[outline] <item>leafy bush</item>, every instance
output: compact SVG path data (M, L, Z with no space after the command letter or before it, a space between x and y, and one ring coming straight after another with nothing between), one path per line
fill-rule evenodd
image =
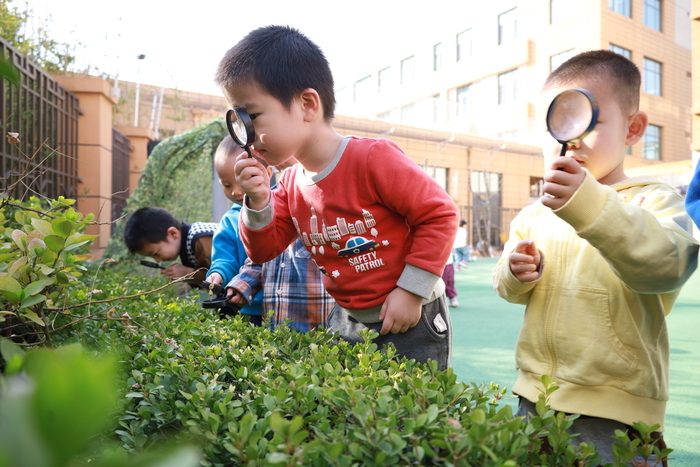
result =
M43 332L44 342L63 346L56 352L36 348L27 354L6 342L1 348L6 376L0 380L0 466L91 464L103 467L149 465L152 461L178 465L193 458L192 450L158 454L161 445L191 443L201 448L203 466L255 465L368 466L379 465L596 466L600 458L592 446L572 444L573 435L567 432L576 417L554 412L545 403L556 385L545 377L536 416L527 421L514 417L510 406L499 404L507 390L495 384L483 385L460 383L452 370L437 371L435 364L422 365L396 356L391 346L378 352L369 332L364 343L351 346L326 329L304 334L281 326L273 330L251 326L237 318L221 320L214 310L200 308L195 294L182 299L167 291L154 295L155 279L140 277L113 263L79 266L77 253L93 239L81 233L89 220L70 208L71 201L60 199L42 209L2 201L0 233L4 238L0 259L0 291L4 298L5 316L30 329L18 340L31 347L43 342L31 339ZM657 428L635 424L643 439L629 442L623 433L616 433L615 465L622 465L636 455L664 457L671 451L655 448L649 433ZM116 382L116 409L112 404L114 390L101 385L114 380L108 371L90 365L71 343L79 343L92 351L115 355L123 363ZM118 422L104 437L105 445L90 447L103 422ZM2 328L17 340L17 323Z
M67 300L71 289L75 289L79 278L86 269L78 263L90 258L85 249L96 236L83 234L85 229L93 219L92 215L84 216L71 207L74 201L62 198L41 203L37 198L32 198L26 203L22 204L14 200L5 199L0 202L0 292L2 296L0 322L9 321L3 328L19 341L33 343L41 341L51 345L51 332L47 323L57 317L49 315L57 311L56 307Z
M142 452L166 439L194 443L204 451L204 466L245 465L472 465L476 466L557 465L598 466L599 457L592 446L572 446L572 436L566 432L576 417L550 411L545 402L556 386L545 378L538 416L529 421L514 417L510 406L498 403L507 390L496 385L462 384L451 370L437 371L434 365L425 365L397 357L391 347L378 352L369 332L364 343L352 346L325 330L302 334L283 327L274 330L254 327L237 319L221 320L210 310L200 308L193 297L187 299L161 298L155 301L150 296L121 302L119 312L129 314L130 322L83 322L83 342L120 354L127 370L121 379L122 403L116 436L128 451ZM648 435L646 441L620 444L619 458L632 457L638 443L652 450ZM551 448L542 450L546 439ZM102 279L112 273L105 270ZM115 282L114 292L121 292Z
M116 359L112 357L91 358L79 345L65 346L57 350L36 349L26 353L9 341L1 340L0 351L6 363L5 375L0 378L0 467L65 467L75 465L76 458L89 460L90 465L98 467L150 466L191 467L198 464L200 455L193 447L181 446L174 452L161 452L146 456L129 456L124 449L112 446L105 448L100 447L96 435L115 422L112 416L117 395L115 388Z

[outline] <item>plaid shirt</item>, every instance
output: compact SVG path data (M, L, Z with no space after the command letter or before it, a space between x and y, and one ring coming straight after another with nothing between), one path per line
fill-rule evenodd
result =
M239 273L227 286L238 290L246 300L250 301L257 291L263 288L263 318L270 318L270 327L274 328L288 318L290 327L302 332L310 331L320 325L327 326L327 318L336 301L326 292L322 282L322 274L312 261L311 255L298 238L278 257L261 265L247 259Z

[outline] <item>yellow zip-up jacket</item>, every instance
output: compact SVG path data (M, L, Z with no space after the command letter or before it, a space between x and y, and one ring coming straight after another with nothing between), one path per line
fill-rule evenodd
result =
M556 410L616 420L626 424L642 421L648 425L659 424L663 432L666 401L668 397L669 345L665 316L670 312L682 286L698 266L698 243L688 232L690 221L684 210L683 199L669 186L652 177L635 177L611 186L600 185L587 171L584 181L568 203L554 211L537 202L524 208L512 222L509 239L494 272L494 289L507 301L526 305L523 325L517 342L516 357L518 376L513 392L533 402L537 401L542 386L540 377L546 373L559 387L550 398L550 406ZM533 282L521 283L510 271L508 257L519 241L530 238L542 254L541 276Z

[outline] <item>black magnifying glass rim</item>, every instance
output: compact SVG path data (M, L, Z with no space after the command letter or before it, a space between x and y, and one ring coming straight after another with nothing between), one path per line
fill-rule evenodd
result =
M250 116L241 106L233 109L229 109L226 114L226 121L229 133L238 146L246 150L247 150L254 140L255 134L254 125ZM232 116L237 120L240 119L245 129L247 139L246 143L241 142L233 129Z
M546 121L548 132L561 144L567 144L579 142L587 136L593 129L597 123L599 112L599 107L596 98L591 92L584 88L572 88L561 92L551 102L547 112ZM592 111L591 120L588 126L580 136L569 140L559 140L553 133L550 126L550 121L558 100L560 99L562 95L571 91L576 91L582 93L590 102Z

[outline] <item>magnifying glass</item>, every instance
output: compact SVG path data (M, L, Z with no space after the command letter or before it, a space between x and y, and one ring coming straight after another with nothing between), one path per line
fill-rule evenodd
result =
M595 126L598 120L599 108L594 95L588 90L581 88L574 88L563 91L554 98L548 109L546 120L548 131L562 145L560 156L564 156L568 146L579 142L587 136Z
M250 146L255 141L255 131L253 123L253 119L241 106L233 109L229 109L226 114L226 122L229 132L236 144L248 153L248 157L252 157Z

